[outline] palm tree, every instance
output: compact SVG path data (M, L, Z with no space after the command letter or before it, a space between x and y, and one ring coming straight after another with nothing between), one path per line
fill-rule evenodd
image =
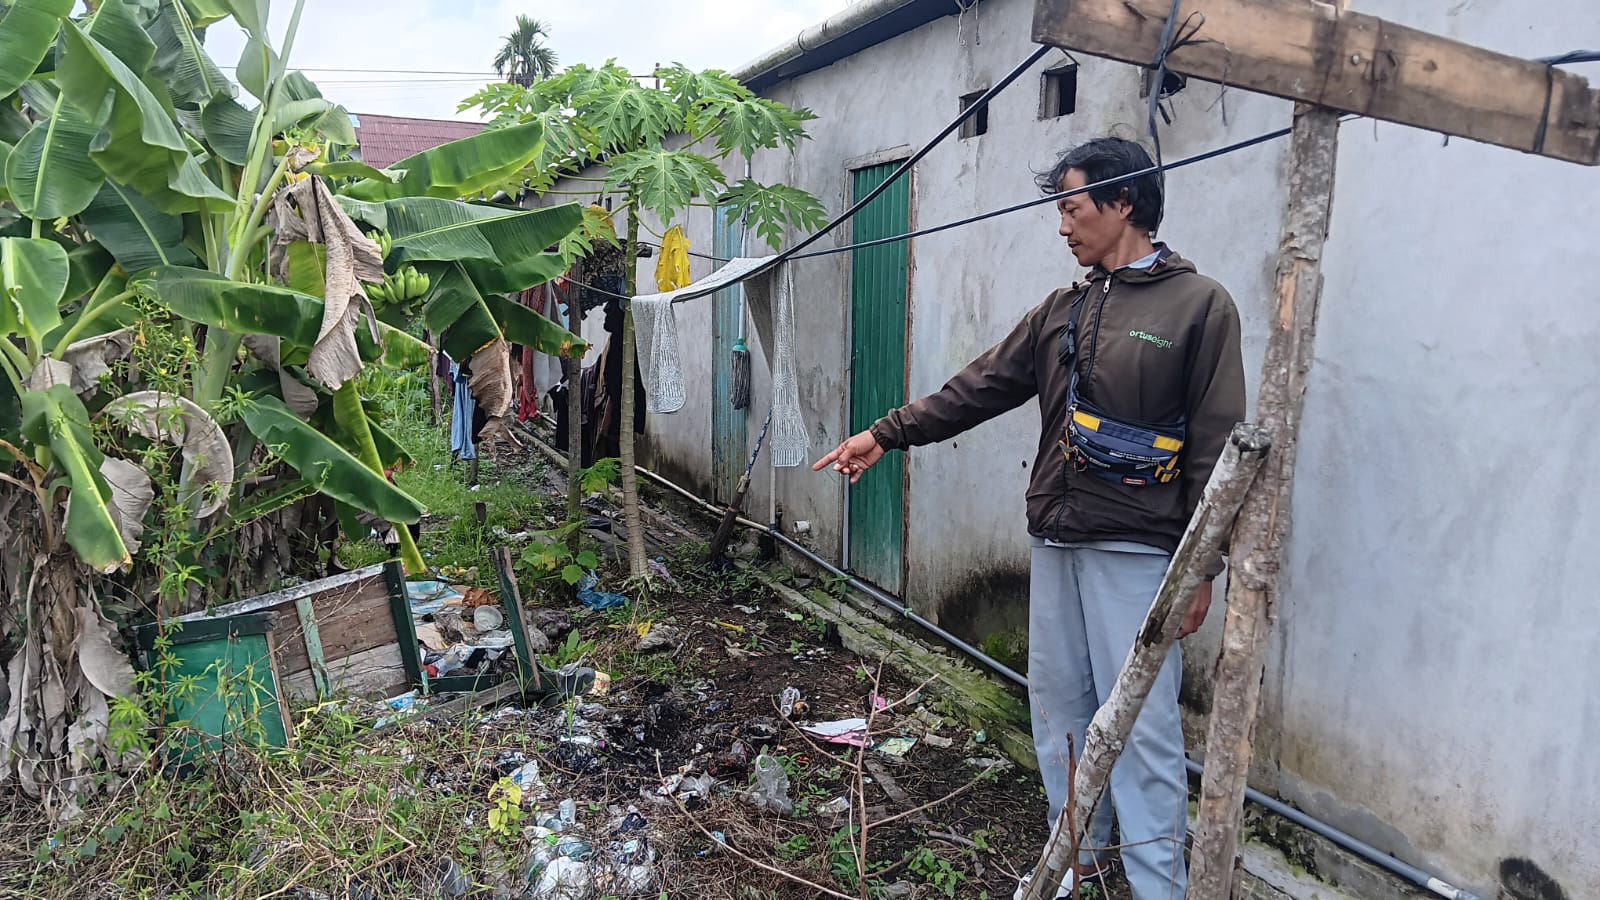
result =
M520 14L516 18L516 29L507 36L493 63L496 72L507 81L526 86L555 73L557 64L556 52L543 41L550 36L545 22Z

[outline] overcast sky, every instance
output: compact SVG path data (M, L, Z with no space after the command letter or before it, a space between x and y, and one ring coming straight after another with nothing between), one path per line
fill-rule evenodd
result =
M351 3L346 0L307 0L290 62L318 83L325 95L354 112L441 118L475 118L455 111L459 101L493 78L492 60L520 12L546 21L561 64L598 64L613 56L636 73L647 71L656 63L680 62L695 68L735 68L850 5L850 0L678 0L672 3L637 0L545 0L539 4L509 0L391 0L378 4ZM229 21L212 26L207 37L208 53L231 73L244 46L242 33ZM272 0L272 30L281 38L294 4L290 0ZM338 69L400 71L342 71Z

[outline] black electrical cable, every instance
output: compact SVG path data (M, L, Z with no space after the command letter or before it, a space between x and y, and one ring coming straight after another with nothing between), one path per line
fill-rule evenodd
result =
M950 222L901 234L831 248L792 255L791 260L811 259L876 246L899 242L948 230L1033 207L1055 202L1067 197L1086 193L1154 173L1175 170L1236 152L1289 135L1293 127L1286 127L1166 164L1156 165L1074 189L1054 193ZM571 283L604 296L626 300L630 298L568 278ZM738 281L695 295L700 296L730 287ZM765 270L759 268L744 276L743 281ZM1350 114L1345 120L1357 117Z
M998 82L988 89L937 134L907 159L881 183L841 214L827 223L823 227L746 275L743 280L771 271L852 218L858 212L890 187L942 141L987 105L991 98L1007 87L1054 48L1049 45L1041 45ZM672 302L676 303L698 298L721 288L688 292L675 297Z
M1600 62L1600 50L1575 50L1561 55L1539 58L1535 61L1551 66L1557 66L1578 63Z

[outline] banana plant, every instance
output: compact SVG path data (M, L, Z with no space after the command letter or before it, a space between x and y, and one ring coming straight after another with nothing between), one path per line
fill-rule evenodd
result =
M15 0L0 12L0 512L0 625L19 623L21 646L0 648L10 698L0 717L0 785L14 775L34 795L114 759L105 745L107 704L131 691L132 671L111 646L100 590L114 581L153 617L224 599L217 584L183 585L173 570L226 572L228 548L215 537L234 533L281 499L325 494L347 521L417 522L425 510L388 476L407 456L367 413L357 385L367 367L422 368L436 350L411 336L426 327L453 358L474 362L475 384L491 415L502 414L510 398L509 343L572 357L585 352L581 339L506 298L560 272L559 247L583 222L578 205L521 211L480 199L544 152L544 126L535 121L442 145L381 171L347 156L356 141L350 117L289 64L304 0L296 0L281 48L267 37L268 0L100 0L79 16L74 0ZM233 18L248 36L234 86L205 51L203 28ZM176 475L172 483L153 482L139 454L164 454ZM412 572L424 566L407 528L398 527L403 560ZM180 350L170 360L151 356L157 337ZM142 541L158 525L182 541Z

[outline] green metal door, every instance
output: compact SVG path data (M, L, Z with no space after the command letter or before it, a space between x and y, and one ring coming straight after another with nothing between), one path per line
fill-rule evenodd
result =
M864 430L886 412L905 403L907 314L908 306L908 247L904 241L851 251L851 328L850 433ZM904 549L905 454L890 453L849 491L849 565L858 575L894 593L901 589ZM909 177L902 177L852 219L852 243L902 234L909 230ZM898 162L853 171L853 202L877 187L898 167Z
M741 334L743 286L737 285L714 293L713 346L714 398L712 411L713 499L722 504L730 501L747 462L746 411L732 407L732 351ZM714 216L712 255L726 260L741 256L743 249L743 222L729 214L729 207L717 207Z

